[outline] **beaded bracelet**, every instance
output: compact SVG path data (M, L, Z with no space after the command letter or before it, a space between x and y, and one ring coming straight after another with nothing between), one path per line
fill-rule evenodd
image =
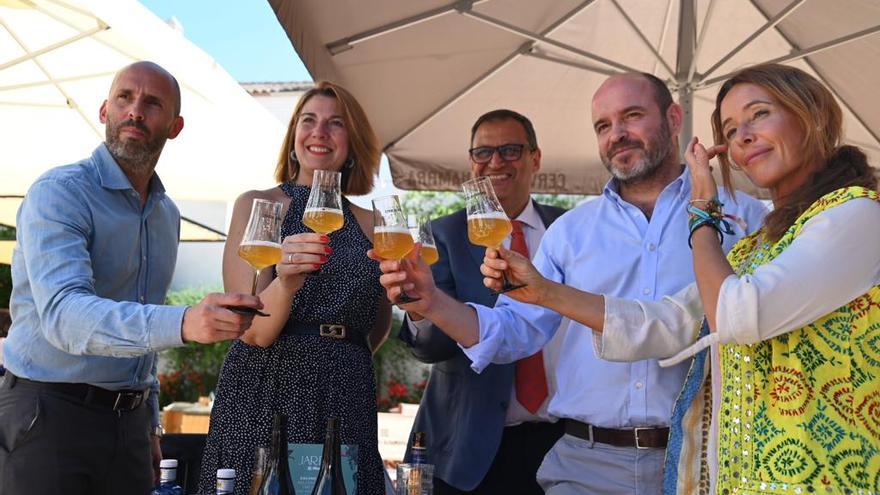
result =
M729 223L726 218L735 218L731 215L725 215L722 210L723 204L715 197L709 200L701 199L690 200L687 209L689 216L689 230L688 245L692 250L692 238L695 231L701 227L708 226L715 230L719 237L719 243L723 243L724 234L733 235L734 233ZM704 209L697 208L693 205L698 202L707 204Z

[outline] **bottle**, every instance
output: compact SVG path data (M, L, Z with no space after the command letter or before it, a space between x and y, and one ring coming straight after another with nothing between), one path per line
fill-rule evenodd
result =
M230 495L234 493L234 487L236 475L235 469L227 468L222 468L217 470L216 491L216 495Z
M433 491L433 472L434 466L428 463L426 443L424 432L414 432L412 444L410 451L410 463L398 465L398 484L397 493L401 495L431 495Z
M273 419L273 425L271 437L271 450L266 471L259 488L258 495L294 495L295 493L289 470L287 444L284 425L284 416L276 413Z
M340 438L337 418L329 418L327 424L321 464L315 485L312 491L312 495L346 495L346 490L342 471Z
M150 495L183 495L183 490L180 486L176 484L178 461L174 459L164 459L160 461L160 483L155 489L150 492Z

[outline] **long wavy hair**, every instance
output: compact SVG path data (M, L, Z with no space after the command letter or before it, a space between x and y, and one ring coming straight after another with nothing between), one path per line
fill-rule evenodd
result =
M821 164L804 185L792 193L765 218L765 234L771 242L778 241L803 212L807 210L817 199L830 192L844 187L859 186L877 190L877 180L865 154L855 146L841 144L842 134L842 111L830 91L814 77L797 68L776 64L763 64L741 70L725 82L719 91L711 119L715 143L726 143L722 127L720 111L721 103L732 88L739 84L749 83L757 85L766 91L786 110L796 117L803 137L801 156L819 156ZM724 186L732 191L731 169L732 163L726 153L719 156Z

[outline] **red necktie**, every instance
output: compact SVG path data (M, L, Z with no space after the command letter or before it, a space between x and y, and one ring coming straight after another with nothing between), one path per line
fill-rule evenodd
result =
M515 375L516 398L530 413L535 414L549 394L542 351L539 351L533 355L516 362ZM512 229L510 249L528 258L529 253L522 228L522 221L512 220Z

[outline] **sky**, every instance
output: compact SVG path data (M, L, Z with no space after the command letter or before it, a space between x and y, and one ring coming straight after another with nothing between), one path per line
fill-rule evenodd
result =
M267 1L261 0L141 0L142 4L164 21L174 16L183 27L185 37L197 45L214 58L239 82L312 81L311 77L295 51Z

